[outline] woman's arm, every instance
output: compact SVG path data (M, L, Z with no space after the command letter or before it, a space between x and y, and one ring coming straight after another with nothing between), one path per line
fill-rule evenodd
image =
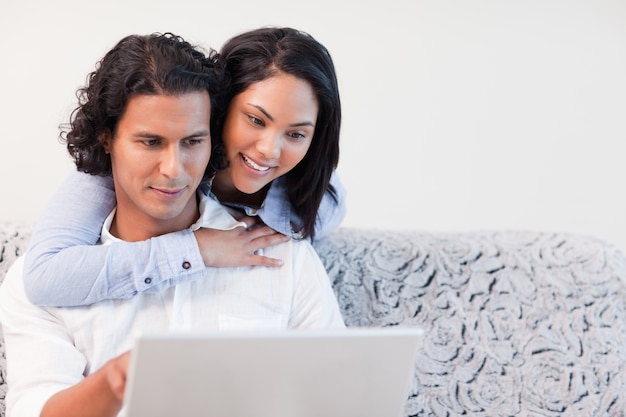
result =
M125 299L141 292L157 292L167 287L199 278L206 266L258 266L277 267L283 265L280 260L255 255L256 250L283 242L285 238L280 233L291 236L290 223L298 221L280 187L272 187L263 210L278 221L267 222L269 227L247 231L242 230L220 231L201 229L195 232L185 230L160 236L141 242L117 242L110 245L97 245L104 221L115 205L115 196L111 178L73 172L68 177L43 210L34 230L26 257L24 283L29 300L39 306L68 306L87 305L107 299ZM337 202L327 193L321 203L316 238L321 238L337 228L345 216L345 191L335 172L330 180L337 192Z
M285 237L268 228L248 232L241 228L230 231L214 231L210 229L201 229L195 232L185 230L164 235L140 242L117 242L110 245L97 245L104 221L115 205L112 179L72 172L46 206L34 230L26 257L24 283L28 298L32 303L42 306L69 306L86 305L108 299L125 299L141 292L157 292L167 287L202 277L205 266L247 266L251 265L280 266L280 260L253 255L256 250L282 242Z
M74 172L65 181L46 206L35 227L25 261L24 285L29 299L35 304L43 306L61 306L84 305L110 298L127 298L137 293L167 284L172 285L172 278L180 274L183 280L200 273L204 268L203 260L193 233L187 230L155 238L142 242L122 242L107 246L95 245L99 239L103 222L115 205L115 196L111 179Z

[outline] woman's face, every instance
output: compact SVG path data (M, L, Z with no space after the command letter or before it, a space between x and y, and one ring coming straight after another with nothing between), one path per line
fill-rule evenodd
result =
M293 169L304 157L310 146L314 134L318 111L318 104L313 89L306 81L284 73L280 74L255 83L233 98L229 106L223 131L223 140L229 168L218 172L214 183L215 189L226 193L238 191L247 194L257 193L272 181Z

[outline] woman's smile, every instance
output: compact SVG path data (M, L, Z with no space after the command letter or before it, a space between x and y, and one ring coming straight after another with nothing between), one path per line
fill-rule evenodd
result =
M268 166L263 166L259 164L258 164L249 157L243 154L241 154L244 163L253 169L257 171L263 172L267 172L272 167Z

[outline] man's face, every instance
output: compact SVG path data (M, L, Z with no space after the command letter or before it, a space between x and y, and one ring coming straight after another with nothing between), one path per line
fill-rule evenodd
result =
M127 241L142 240L162 234L187 228L198 218L198 208L195 194L209 161L211 152L210 131L210 118L211 112L210 99L207 92L193 92L177 96L157 95L142 95L131 98L113 136L106 135L102 141L106 151L110 153L117 203L117 212L110 231L116 236Z

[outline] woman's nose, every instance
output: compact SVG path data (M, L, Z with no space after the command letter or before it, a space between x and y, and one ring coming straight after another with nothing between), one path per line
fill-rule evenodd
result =
M281 135L274 132L267 132L257 143L257 150L267 159L277 159L281 153L282 139Z

